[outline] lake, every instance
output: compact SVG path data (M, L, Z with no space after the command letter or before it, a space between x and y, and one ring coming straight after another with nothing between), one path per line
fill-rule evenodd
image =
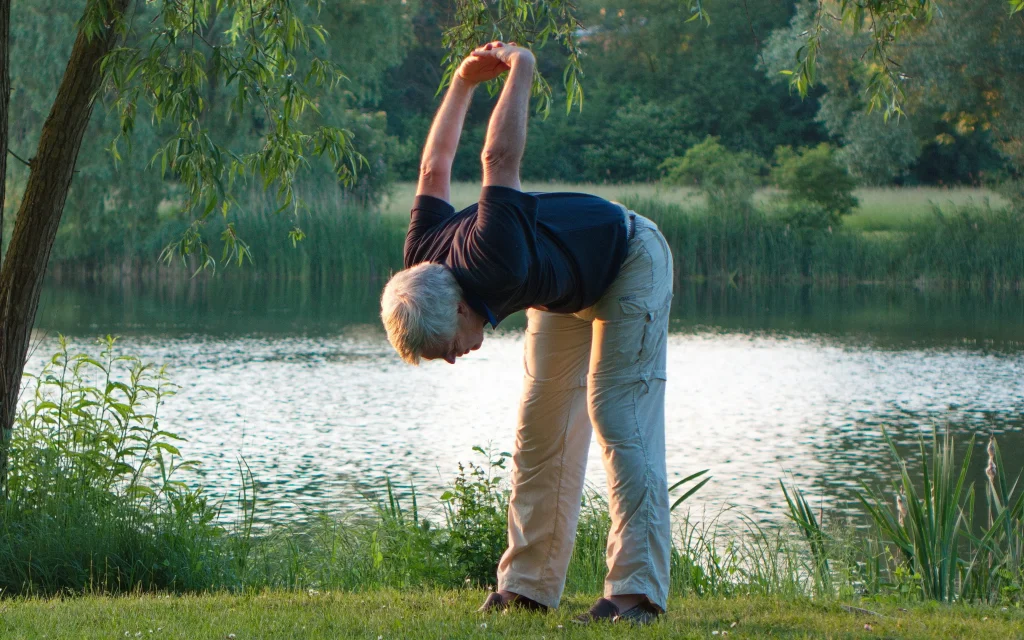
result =
M392 351L377 320L379 284L350 287L304 281L242 281L218 278L144 286L48 284L43 294L28 371L35 372L55 348L58 332L70 337L74 350L98 350L93 341L107 333L119 336L120 351L168 366L171 380L182 388L162 409L162 426L187 438L182 452L203 462L197 478L217 497L231 497L240 485L239 459L247 461L276 521L302 521L316 511L341 512L366 508L388 476L407 491L412 482L427 508L455 474L459 461L482 462L473 445L508 451L512 446L522 371L522 316L514 316L486 338L483 347L452 366L444 362L408 367ZM752 288L682 284L674 300L668 361L667 431L669 482L707 467L714 478L688 503L694 517L743 514L763 522L784 518L780 478L797 483L815 506L834 514L859 514L851 491L862 483L884 488L897 473L881 434L885 425L903 453L915 459L918 438L948 425L964 448L971 434L980 438L971 473L981 492L984 439L995 432L1012 478L1024 469L1024 296L1016 293L972 293L864 286ZM604 477L597 448L592 446L587 481L603 492Z

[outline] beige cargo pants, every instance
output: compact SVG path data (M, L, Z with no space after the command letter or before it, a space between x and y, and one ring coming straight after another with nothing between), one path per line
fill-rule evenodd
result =
M596 433L607 477L611 527L608 543L605 595L642 594L664 611L667 597L671 541L665 455L664 414L667 332L672 289L672 257L666 241L653 222L639 216L621 271L603 297L591 307L570 315L529 309L525 346L525 377L511 474L512 490L509 512L509 545L498 566L498 588L523 595L550 607L558 606L563 590L579 515L592 429Z

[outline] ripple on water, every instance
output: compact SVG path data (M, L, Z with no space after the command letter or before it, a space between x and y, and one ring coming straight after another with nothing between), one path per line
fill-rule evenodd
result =
M197 475L214 495L230 496L240 487L239 460L244 459L260 483L260 496L275 501L274 516L301 519L309 509L349 510L365 508L370 493L388 476L400 484L416 483L418 493L437 495L475 445L492 446L498 451L512 449L522 371L522 335L512 331L487 338L484 349L460 360L457 367L435 362L409 368L395 356L379 331L358 326L326 337L131 336L120 341L121 350L168 366L172 380L182 388L163 407L163 423L187 438L184 451L204 464ZM1019 417L1024 406L1024 355L1020 352L993 353L959 346L894 349L828 336L724 332L718 329L670 335L666 410L667 457L670 481L708 467L714 478L691 503L696 512L716 513L730 504L757 518L778 519L782 510L778 479L791 478L825 506L851 510L850 490L863 481L876 483L894 474L880 429L888 425L904 450L934 422L952 422L961 432L999 432L1010 469L1024 467L1024 441ZM591 445L588 482L603 490L604 474L596 445ZM37 370L56 342L46 338L33 354L27 370Z

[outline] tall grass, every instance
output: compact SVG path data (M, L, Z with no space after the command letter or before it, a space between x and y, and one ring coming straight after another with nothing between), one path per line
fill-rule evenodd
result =
M817 230L796 228L760 209L747 215L713 214L697 209L687 209L655 200L627 199L624 204L657 222L673 250L677 278L687 280L711 279L737 283L813 282L835 284L862 283L928 283L955 288L972 287L1018 288L1024 284L1024 214L1011 209L962 209L948 214L937 210L929 222L917 225L912 231L866 233L842 228Z
M179 480L178 473L195 463L182 459L177 437L160 425L160 401L175 390L162 370L118 353L109 338L100 358L70 354L66 342L38 375L29 376L29 394L21 406L12 442L10 492L0 511L0 590L6 593L115 592L138 590L234 590L270 587L297 589L456 588L494 584L494 569L505 544L509 490L503 472L507 453L476 449L483 462L465 464L439 499L425 501L413 488L403 493L388 479L371 501L371 515L318 515L303 525L268 522L257 482L242 460L238 464L243 483L234 520L221 517L221 505ZM813 508L798 489L782 487L793 525L766 527L745 516L724 521L719 515L680 511L671 556L671 589L676 593L709 596L761 595L788 598L850 599L862 597L1024 603L1024 489L1005 467L995 438L989 441L986 494L989 515L984 523L973 522L974 489L965 479L971 450L958 462L949 436L920 445L922 470L919 476L885 434L897 473L898 500L894 505L877 489L866 487L857 494L870 524L832 520ZM604 562L610 519L607 503L592 490L585 497L566 583L568 593L600 593L606 570ZM709 480L701 470L672 488L682 494L674 505L680 509Z
M868 193L872 213L856 211L843 226L833 229L799 229L777 215L771 194L755 199L755 208L743 214L709 211L700 197L689 191L649 185L531 185L526 188L589 190L620 201L657 222L671 243L679 279L758 283L923 283L952 288L1013 287L1024 286L1024 214L993 197L977 201L974 192ZM252 192L243 211L233 221L251 256L251 265L230 269L222 258L218 270L243 277L312 281L362 282L379 279L402 267L402 252L412 192L402 185L380 208L368 209L328 191L306 194L306 207L298 217L275 213L275 204L260 192ZM186 225L171 219L140 245L125 249L126 254L64 257L56 251L50 273L67 280L90 276L132 278L154 274L172 279L188 279L197 264L160 266L155 262L161 247L179 237ZM454 185L452 200L460 208L478 199L479 185ZM204 233L215 240L226 228L226 220L213 219ZM288 234L298 227L305 238L293 243ZM218 240L211 243L213 257L222 257ZM866 222L871 215L888 222Z
M28 376L28 396L17 415L10 447L9 493L0 510L0 591L101 590L171 586L198 589L221 577L205 561L213 551L215 510L201 489L188 487L178 479L180 472L196 464L182 458L176 444L181 439L161 427L159 413L161 402L175 391L162 371L133 357L116 355L110 338L98 360L86 355L71 355L63 338L61 347L38 375Z
M990 514L988 523L973 523L975 488L965 481L974 447L972 438L961 462L955 461L953 437L947 431L941 438L935 430L929 452L923 440L919 443L922 466L921 482L915 481L888 434L884 436L899 472L898 493L894 507L876 491L867 488L857 496L880 533L898 552L892 556L898 574L900 568L917 585L925 598L946 602L961 600L993 600L1019 598L1024 581L1020 552L1024 541L1024 497L1018 490L1019 477L1010 485L994 436L989 439L986 496Z
M271 196L254 189L244 200L244 205L228 219L214 216L203 226L202 233L208 243L213 264L205 270L232 277L342 282L360 282L380 277L402 267L402 256L407 220L384 216L360 203L343 199L339 193L331 190L306 193L300 212L277 212L277 205ZM58 243L49 272L59 278L72 280L85 278L186 280L196 273L200 263L195 255L183 258L173 250L161 252L180 240L188 225L184 220L167 219L139 244L124 247L123 253L114 255L107 253L63 259ZM232 224L243 251L224 251L223 236ZM157 258L165 256L169 259L166 263Z

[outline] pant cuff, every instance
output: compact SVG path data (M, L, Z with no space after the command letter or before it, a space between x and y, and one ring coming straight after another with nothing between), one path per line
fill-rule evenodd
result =
M530 586L514 580L498 580L498 591L504 590L512 592L535 601L552 609L558 608L560 598L557 596L551 596L540 591Z
M666 612L667 598L667 593L661 590L652 588L650 583L646 581L633 579L620 582L606 583L604 590L604 597L608 597L614 595L637 594L644 594L650 602L662 612Z

